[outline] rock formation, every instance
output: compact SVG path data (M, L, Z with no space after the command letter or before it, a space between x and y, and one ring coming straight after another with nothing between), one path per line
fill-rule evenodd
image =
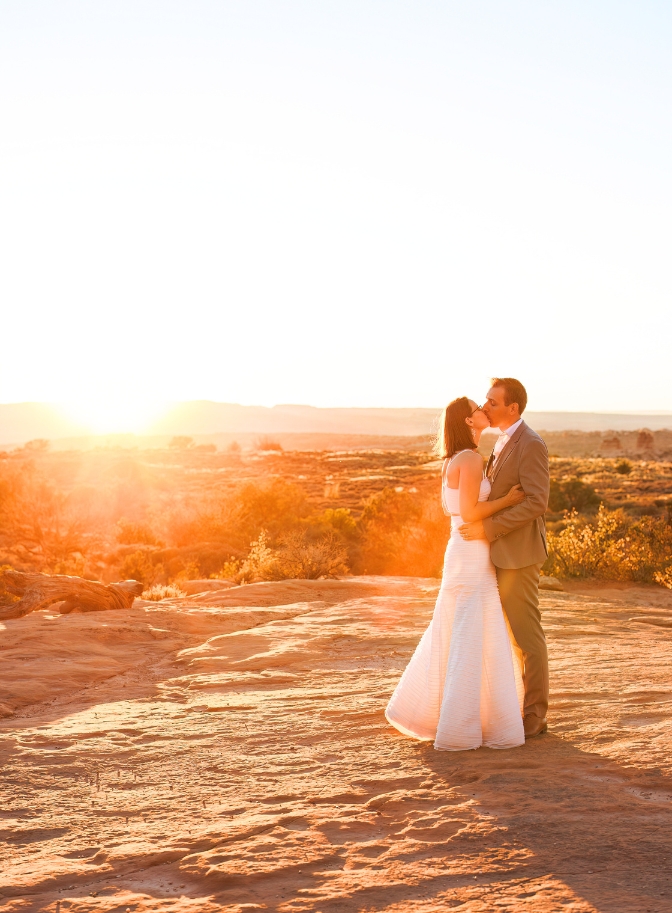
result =
M654 448L654 435L647 429L641 429L638 433L636 448L639 451L652 451Z
M131 580L106 586L100 583L73 576L33 574L8 569L0 573L0 587L9 596L4 605L0 604L0 620L22 617L31 612L46 608L52 604L61 602L60 613L67 614L74 611L89 612L114 609L127 609L131 607L135 598L143 593L143 585L137 581ZM20 597L18 601L12 601L12 597Z

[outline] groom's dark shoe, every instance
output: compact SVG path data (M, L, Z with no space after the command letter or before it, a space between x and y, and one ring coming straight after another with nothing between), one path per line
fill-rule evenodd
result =
M533 713L527 713L524 718L524 729L525 739L529 739L546 732L547 730L547 720L540 718Z

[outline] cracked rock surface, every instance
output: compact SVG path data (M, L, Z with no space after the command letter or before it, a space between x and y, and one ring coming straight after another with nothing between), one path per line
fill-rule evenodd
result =
M543 593L542 602L551 658L552 702L548 733L510 751L440 752L400 735L386 724L382 710L433 611L437 580L363 577L329 581L284 581L215 590L154 604L138 600L131 610L64 616L48 610L0 625L0 909L9 913L85 911L334 911L578 911L606 913L672 911L672 593L627 587Z

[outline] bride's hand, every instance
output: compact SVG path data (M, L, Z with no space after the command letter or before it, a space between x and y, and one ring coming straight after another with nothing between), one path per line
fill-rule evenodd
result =
M506 502L506 507L514 506L522 502L526 496L521 486L518 484L513 486L505 496L503 500Z

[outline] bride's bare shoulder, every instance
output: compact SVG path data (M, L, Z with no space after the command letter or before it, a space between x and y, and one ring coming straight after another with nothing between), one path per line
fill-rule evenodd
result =
M462 471L466 471L468 474L477 473L482 474L483 468L483 460L480 454L475 450L465 450L455 456L453 464Z
M464 450L455 456L455 462L459 461L464 464L482 465L483 459L477 450Z

